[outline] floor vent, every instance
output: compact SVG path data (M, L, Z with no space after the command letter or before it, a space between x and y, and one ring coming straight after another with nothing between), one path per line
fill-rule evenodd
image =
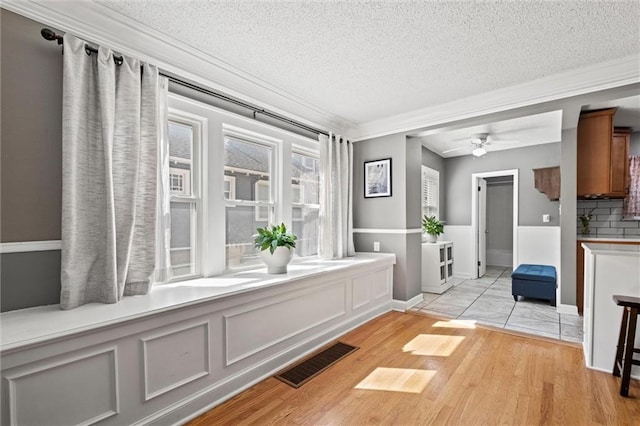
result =
M337 343L300 363L275 376L276 378L293 387L298 388L311 379L347 355L348 355L359 348L338 341Z

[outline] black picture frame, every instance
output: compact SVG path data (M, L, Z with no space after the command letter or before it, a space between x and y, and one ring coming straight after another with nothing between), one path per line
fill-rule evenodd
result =
M392 167L391 158L377 160L364 162L364 197L369 198L388 197L392 196Z

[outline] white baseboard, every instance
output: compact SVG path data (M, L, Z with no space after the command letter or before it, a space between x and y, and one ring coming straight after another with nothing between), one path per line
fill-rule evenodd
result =
M486 255L486 259L487 265L506 267L512 267L513 263L513 250L493 249L487 249Z
M601 368L591 366L587 366L587 368L597 371L603 372L605 373L612 374L612 370L609 370ZM631 374L631 378L636 380L640 380L640 376L633 374Z
M557 307L557 313L562 314L567 314L577 316L579 316L577 306L573 305L562 304L558 304Z
M471 276L473 275L469 273L454 273L454 277L456 278L465 279L474 279L475 277Z
M392 310L400 312L405 312L412 307L416 305L424 300L422 292L408 301L392 300Z

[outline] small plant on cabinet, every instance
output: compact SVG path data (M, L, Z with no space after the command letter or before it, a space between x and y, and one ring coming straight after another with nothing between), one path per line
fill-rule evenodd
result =
M424 215L422 221L422 226L423 232L428 235L428 242L436 242L439 235L443 233L444 229L444 222L440 221L434 216L426 217L428 216Z

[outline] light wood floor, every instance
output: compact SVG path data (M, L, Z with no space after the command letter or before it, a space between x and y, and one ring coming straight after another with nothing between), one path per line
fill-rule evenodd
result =
M483 328L450 328L437 326L451 323L414 314L392 312L384 315L343 336L340 341L361 347L358 351L348 356L297 390L273 378L265 380L194 420L188 425L239 424L351 425L380 424L409 425L444 424L463 425L536 424L589 425L640 425L640 382L632 380L629 399L619 396L619 380L606 373L585 369L581 348L565 344L514 335Z

